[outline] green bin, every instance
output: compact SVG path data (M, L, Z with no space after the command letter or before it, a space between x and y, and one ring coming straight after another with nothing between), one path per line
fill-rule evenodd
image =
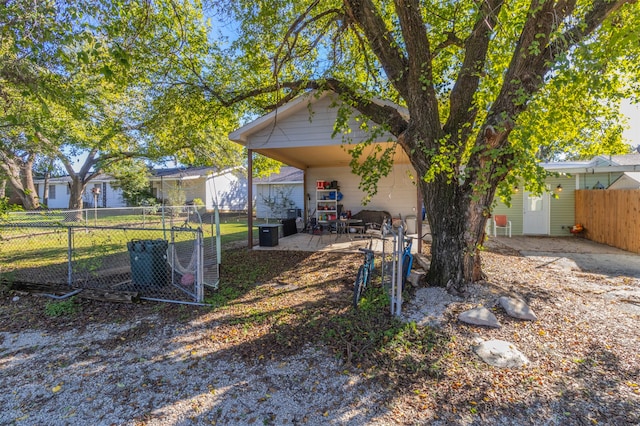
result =
M134 240L127 242L127 247L130 255L131 271L131 275L133 284L145 286L161 286L167 283L168 279L168 274L166 260L168 245L168 241L161 239L154 240Z

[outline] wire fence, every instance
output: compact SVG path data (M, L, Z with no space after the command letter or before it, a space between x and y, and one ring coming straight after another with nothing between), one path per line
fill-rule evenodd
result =
M145 209L97 209L98 211L23 212L11 215L8 220L0 222L0 278L5 281L68 287L71 290L93 289L105 293L128 293L144 299L183 303L188 302L203 303L205 287L217 288L219 282L220 236L216 228L215 215L204 216L211 222L203 222L203 216L194 206L168 208L151 212ZM86 219L93 214L94 223Z

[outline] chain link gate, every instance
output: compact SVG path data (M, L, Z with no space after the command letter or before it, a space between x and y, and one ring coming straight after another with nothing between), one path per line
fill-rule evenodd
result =
M130 217L131 226L98 226L65 224L67 212L61 217L49 214L12 216L12 220L0 223L0 275L4 281L36 284L66 286L72 292L89 289L106 293L133 293L142 299L181 303L203 303L205 286L217 289L219 280L219 232L213 232L213 219L210 232L203 232L202 226L192 227L196 224L187 220L180 226L147 229ZM170 216L173 223L181 221L178 214L164 211L163 215ZM123 217L118 217L118 223L122 223ZM148 215L144 220L148 223Z

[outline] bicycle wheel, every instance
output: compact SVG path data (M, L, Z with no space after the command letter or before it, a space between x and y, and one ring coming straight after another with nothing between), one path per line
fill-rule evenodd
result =
M406 282L408 278L409 275L412 262L412 260L408 255L403 257L402 284L402 289L404 292Z
M363 265L361 265L358 271L356 279L354 284L353 301L353 306L357 309L361 296L364 291L365 285L365 269Z

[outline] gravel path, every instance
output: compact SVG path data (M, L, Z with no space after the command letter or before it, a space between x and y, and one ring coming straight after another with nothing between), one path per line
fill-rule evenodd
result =
M49 334L36 331L17 333L0 332L0 363L2 374L0 424L43 425L91 424L98 425L124 424L133 425L143 421L146 425L215 424L361 424L371 422L383 411L379 394L361 376L341 370L341 366L325 350L307 347L297 355L277 360L258 360L252 364L235 361L216 351L215 345L206 345L201 342L202 332L208 325L193 322L185 326L154 327L154 318L150 317L132 324L102 324L89 327L83 332L69 331L58 334Z

